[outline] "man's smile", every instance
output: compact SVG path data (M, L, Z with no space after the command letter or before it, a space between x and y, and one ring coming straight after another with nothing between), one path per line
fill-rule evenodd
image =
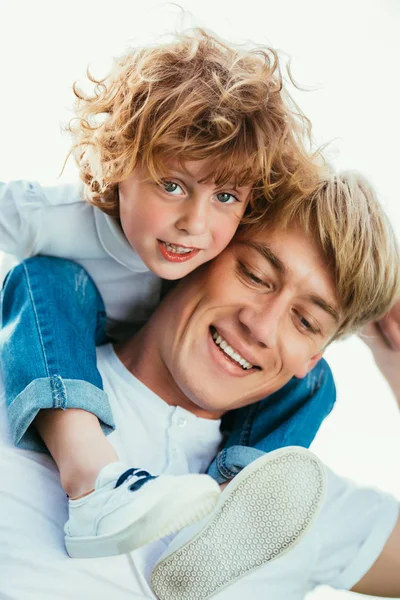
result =
M214 326L210 326L210 333L214 344L219 350L225 359L229 361L237 368L241 370L244 374L257 370L262 370L259 366L255 365L251 362L242 354L226 340Z

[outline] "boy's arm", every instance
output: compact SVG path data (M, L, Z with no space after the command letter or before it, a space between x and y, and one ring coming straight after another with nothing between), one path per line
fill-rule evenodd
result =
M360 336L370 348L379 368L391 387L400 407L400 299L391 310L380 322L368 326ZM370 569L351 590L356 592L376 596L400 598L400 518L399 518L379 557Z
M37 182L17 181L6 183L0 183L0 251L14 255L20 260L39 254L44 254L68 257L67 253L73 248L79 253L76 230L77 225L84 229L94 225L88 216L86 221L82 218L88 203L84 199L83 189L80 183L58 185L53 187L41 187Z
M0 251L15 255L19 259L32 255L34 253L34 249L38 217L36 209L38 205L38 186L24 181L16 181L7 183L0 182Z

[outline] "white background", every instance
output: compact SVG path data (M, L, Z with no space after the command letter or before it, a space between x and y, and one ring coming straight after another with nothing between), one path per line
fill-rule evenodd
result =
M374 183L400 237L399 160L400 121L399 116L400 2L394 0L180 0L180 5L191 14L184 17L185 23L202 25L233 41L251 40L279 48L292 57L292 69L297 81L314 91L296 93L296 99L314 124L314 135L318 143L329 143L327 150L330 160L339 168L355 168L365 173ZM60 126L72 116L71 82L83 77L86 66L91 64L96 74L104 73L110 58L123 52L128 43L135 45L151 40L179 26L182 16L175 5L143 0L63 0L0 0L0 179L31 178L46 183L56 182L69 146L68 136L62 135ZM356 338L332 346L327 354L337 382L338 400L334 412L321 429L313 448L328 464L339 472L362 483L375 485L400 496L399 468L400 424L398 409L385 383L377 371L366 347ZM345 600L351 594L322 589L312 594L313 600ZM74 164L70 160L60 182L76 179Z

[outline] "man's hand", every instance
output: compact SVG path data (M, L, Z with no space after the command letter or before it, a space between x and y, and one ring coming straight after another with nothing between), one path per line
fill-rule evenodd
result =
M372 352L377 365L387 380L400 404L400 299L385 316L378 322L368 325L360 332L359 337L368 345Z
M381 321L369 325L362 330L359 336L370 348L378 366L390 385L396 397L400 408L400 299L385 316ZM396 598L400 597L400 517L391 535L387 541L379 557L370 569L352 589L352 591L375 596Z
M395 351L400 352L400 299L385 316L378 324L379 329L387 344L391 349Z

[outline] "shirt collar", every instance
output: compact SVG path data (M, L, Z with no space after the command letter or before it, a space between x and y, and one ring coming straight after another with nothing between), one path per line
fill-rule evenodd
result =
M119 263L134 272L149 272L148 268L128 241L122 230L120 225L117 219L106 214L98 208L94 207L95 224L100 242L106 253Z

